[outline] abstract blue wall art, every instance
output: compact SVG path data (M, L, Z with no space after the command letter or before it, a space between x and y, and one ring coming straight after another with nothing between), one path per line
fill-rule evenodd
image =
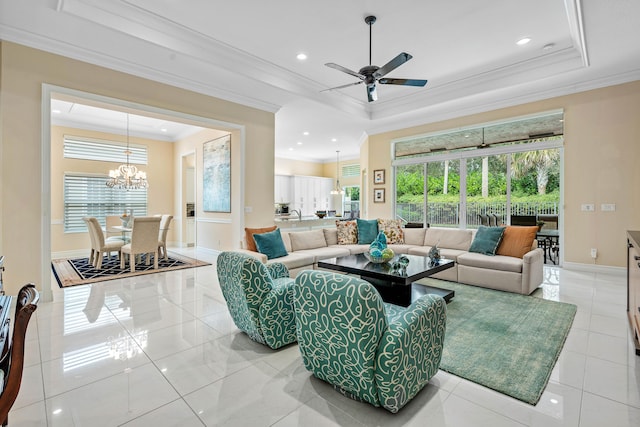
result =
M231 212L231 136L227 135L204 143L203 148L203 210L209 212Z

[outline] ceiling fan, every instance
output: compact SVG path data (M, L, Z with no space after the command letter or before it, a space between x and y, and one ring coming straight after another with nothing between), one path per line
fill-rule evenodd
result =
M371 44L372 26L376 20L376 16L366 16L365 23L369 25L370 31L369 56L369 65L362 68L357 72L351 70L334 63L326 63L325 65L353 76L359 78L360 81L332 88L325 90L331 90L340 89L360 84L365 83L367 91L368 101L371 102L377 100L376 83L422 87L426 85L427 80L391 78L384 78L384 76L412 58L410 54L403 52L398 55L382 67L371 65Z

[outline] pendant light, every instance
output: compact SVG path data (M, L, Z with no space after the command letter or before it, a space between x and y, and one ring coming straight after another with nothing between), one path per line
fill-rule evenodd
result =
M343 195L345 191L341 188L339 180L339 149L335 152L337 153L336 172L336 183L335 187L331 192L332 195Z
M129 158L131 153L129 145L129 113L126 116L126 131L127 147L125 152L126 156L126 163L120 165L117 169L109 171L109 178L106 183L107 187L112 188L130 190L148 188L148 183L145 172L139 171L135 165L131 164Z

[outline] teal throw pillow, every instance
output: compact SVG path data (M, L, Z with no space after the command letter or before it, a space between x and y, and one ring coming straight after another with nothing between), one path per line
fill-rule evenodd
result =
M266 255L268 259L272 259L282 257L288 255L279 228L271 232L256 234L253 235L258 251L259 252Z
M468 252L473 252L487 255L494 256L503 236L506 227L489 227L481 225L477 231L474 239Z
M371 244L376 238L378 234L378 223L377 219L369 220L360 219L356 219L357 223L358 237L358 244Z

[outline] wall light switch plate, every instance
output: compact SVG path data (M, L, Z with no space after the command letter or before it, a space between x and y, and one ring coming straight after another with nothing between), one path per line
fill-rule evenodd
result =
M244 210L246 214L247 213L252 213L252 207L250 206L245 206Z
M581 207L581 211L590 212L594 212L595 210L595 205L593 204L582 204Z
M601 211L606 212L611 212L616 210L616 208L615 204L601 204Z

